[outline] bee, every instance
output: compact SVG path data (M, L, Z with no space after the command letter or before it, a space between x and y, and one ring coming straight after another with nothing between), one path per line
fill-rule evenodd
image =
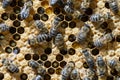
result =
M110 0L108 1L110 9L114 14L116 14L120 11L119 10L118 4L116 0Z
M90 70L95 71L94 68L95 68L95 64L94 59L90 54L87 49L84 49L82 52L85 57L86 62L88 65L90 69Z
M33 69L37 69L39 67L39 63L33 60L31 60L28 62L28 66L32 67Z
M37 74L41 75L43 78L46 73L46 70L42 65L39 65L38 69L37 67Z
M41 75L37 75L36 77L31 80L44 80L42 76Z
M71 62L67 62L69 63L62 69L61 74L62 75L61 80L67 80L69 77L71 72L75 67L75 63L73 61L69 61Z
M101 47L109 42L113 40L113 34L112 33L108 33L104 35L98 39L94 41L94 46L99 47Z
M31 8L33 4L32 0L28 0L27 3L26 1L20 13L21 19L25 19L29 16Z
M90 21L93 22L98 22L102 21L102 15L100 14L92 14L90 17Z
M78 43L82 43L86 40L87 36L87 35L90 31L90 26L86 24L80 29L80 32L78 33L77 40Z
M107 67L102 57L103 56L98 56L96 61L97 63L98 75L98 76L102 77L107 75Z
M56 5L60 6L64 6L64 1L62 0L50 0L50 5L52 6Z
M9 29L9 25L8 27L5 23L1 23L0 26L0 32L8 31Z
M98 77L95 71L89 69L88 72L88 76L90 79L91 80L98 80Z
M80 78L80 74L77 69L73 69L70 75L70 79L73 80L83 80Z
M66 5L64 7L64 11L68 14L72 14L74 11L73 4L73 0L67 0Z
M54 44L55 42L55 47L56 45L58 49L63 49L64 47L65 42L64 44L64 38L62 34L58 33L55 37Z
M90 80L90 78L88 77L84 77L83 80Z
M2 5L3 8L5 8L9 6L12 1L13 0L3 0Z
M40 30L41 33L48 33L48 31L44 23L39 20L37 20L33 23L35 23L36 28Z
M74 10L74 11L72 15L74 19L79 19L79 17L81 14L81 12L77 10Z
M9 72L14 73L18 73L19 71L18 65L17 67L14 63L13 65L13 62L11 60L7 59L3 58L5 59L2 59L2 64L7 68Z
M116 68L114 67L117 66L117 61L113 59L114 60L109 60L108 62L108 66L112 69Z

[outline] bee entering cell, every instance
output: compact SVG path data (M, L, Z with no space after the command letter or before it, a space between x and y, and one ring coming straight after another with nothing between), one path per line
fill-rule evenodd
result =
M55 72L54 68L48 68L48 73L51 75L55 73Z
M43 61L39 60L37 61L38 63L43 65Z
M37 54L33 54L33 60L38 60L39 59L39 55Z
M44 80L51 80L51 76L49 74L45 74L44 76Z
M40 15L38 14L34 14L33 17L34 20L40 20Z
M27 80L28 76L26 73L22 73L20 76L20 79L23 80Z
M62 22L61 22L60 26L63 28L67 28L68 26L68 22L64 21Z
M105 4L105 6L108 10L110 8L109 5L110 4L106 1Z
M41 20L43 21L47 21L49 18L50 17L46 14L42 14L44 15L41 15Z
M0 35L0 40L3 40L5 37L1 32Z
M10 40L9 44L11 47L15 47L17 44L14 40Z
M31 54L27 53L27 55L26 53L24 57L25 59L26 60L31 60Z
M43 54L40 56L41 60L46 61L48 58L49 57L45 54Z
M49 61L45 61L44 65L47 69L48 68L51 66L51 62Z
M9 32L12 34L16 33L16 28L12 27L10 27Z
M56 61L54 61L53 63L52 61L52 66L53 68L57 68L59 65L60 64Z
M17 30L17 31L19 34L23 34L25 30L24 29L23 27L19 27Z
M21 22L17 20L16 19L13 23L13 24L15 27L19 27L21 24Z
M45 10L43 7L39 7L37 10L37 13L40 14L44 14Z
M13 39L15 40L19 40L21 38L19 34L18 35L17 33L13 35Z
M10 15L10 19L13 20L17 19L16 18L16 14L12 13Z
M12 48L10 47L6 47L5 50L6 53L11 53L12 52Z
M61 68L57 68L56 70L56 74L61 75L61 74L62 69Z
M20 14L18 14L17 17L18 20L22 21L24 19L22 19Z
M56 55L56 60L58 61L62 61L63 60L63 56L61 54L57 54L59 55Z
M18 14L18 12L19 14L21 10L20 7L17 6L13 8L14 13Z
M2 15L1 13L1 17L3 20L7 20L8 18L8 13L3 13Z
M52 7L49 7L45 9L47 15L48 14L52 14L53 12L53 11Z
M60 14L56 16L59 17L61 20L62 22L64 19L64 15L63 14Z
M0 72L0 80L3 80L4 78L4 74Z
M60 62L60 67L63 68L64 68L64 67L67 63L67 62L63 60L63 61Z

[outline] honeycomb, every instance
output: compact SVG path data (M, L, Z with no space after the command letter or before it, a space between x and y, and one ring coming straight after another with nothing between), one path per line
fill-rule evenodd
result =
M20 13L23 7L26 0L12 0L12 2L8 7L4 9L2 6L2 1L0 1L0 22L3 22L9 26L9 31L1 32L0 35L0 80L31 80L36 76L36 72L30 67L28 65L29 60L33 60L43 65L43 66L46 70L46 74L44 76L44 80L61 80L61 72L65 66L66 66L69 61L74 61L75 63L75 68L79 71L81 79L83 79L86 75L87 77L87 72L89 71L89 67L82 52L83 48L87 48L90 52L94 60L95 63L96 61L97 56L101 55L106 63L109 60L114 59L118 60L119 65L120 63L120 18L119 20L120 15L118 14L114 14L109 8L109 4L105 1L107 0L93 0L91 7L92 7L93 11L94 12L90 11L91 8L87 10L86 9L86 14L82 13L81 20L75 20L73 15L67 14L66 14L62 7L58 6L51 6L50 3L51 0L31 0L33 1L33 5L31 10L30 11L30 15L25 19L21 19ZM59 50L54 44L52 39L48 39L44 42L41 42L39 45L31 46L28 43L28 39L31 35L35 36L39 34L39 30L35 27L34 21L36 20L40 20L41 21L46 25L48 30L50 30L52 23L53 19L57 16L61 18L61 25L60 23L61 28L60 30L64 35L64 39L67 49L65 49ZM94 23L92 23L89 19L91 15L91 14L95 13L99 14L103 14L107 12L110 12L112 19L112 20L105 22L101 24L101 28L97 28L98 24ZM78 35L80 29L84 24L85 23L89 24L91 29L87 42L81 45L76 41L77 39L77 33ZM114 40L108 43L104 46L102 48L98 48L93 45L93 41L104 35L104 33L108 33L111 32L115 35ZM18 66L20 72L16 73L12 73L8 71L2 63L2 58L8 58L12 59L14 63ZM96 80L120 80L120 78L116 79L116 75L120 77L120 73L113 69L112 71L108 66L108 74L105 78L101 78L97 75L98 79L94 79ZM82 0L74 0L74 4L76 9L79 9L80 5L82 2ZM120 0L116 0L118 1L118 6L120 6L119 1L120 3ZM73 79L69 79L67 80L71 80ZM68 0L63 0L66 1ZM108 26L107 28L105 27Z

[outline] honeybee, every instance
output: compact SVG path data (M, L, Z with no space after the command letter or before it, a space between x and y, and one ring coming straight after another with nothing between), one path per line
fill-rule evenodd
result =
M6 31L10 30L9 29L9 25L8 27L5 23L0 23L0 33Z
M109 6L111 11L115 14L116 14L120 11L119 10L118 4L116 0L108 0Z
M64 1L62 0L50 0L50 5L52 6L56 5L60 6L64 6Z
M21 19L25 19L29 16L30 12L30 10L33 4L32 0L27 0L29 1L26 1L20 13Z
M90 80L90 78L88 77L84 77L83 80Z
M70 74L70 79L73 80L83 80L80 78L80 74L77 69L73 69L71 73Z
M62 69L61 74L62 75L61 80L67 80L69 77L71 72L75 67L75 63L73 61L69 61L71 62L67 62L69 63Z
M102 20L102 15L100 14L94 14L90 16L90 21L93 22L98 22L102 21L101 18Z
M31 80L44 80L42 76L41 75L37 75L36 77Z
M2 5L3 8L5 8L9 6L12 1L13 0L3 0Z
M34 22L37 29L39 29L41 33L48 33L48 31L44 23L39 20L35 20L35 22Z
M104 35L98 39L94 41L94 45L97 47L101 47L109 42L113 40L113 34L112 33L108 33Z
M39 65L38 69L37 67L37 74L41 75L43 78L46 73L46 70L42 65Z
M98 74L98 76L103 77L104 75L104 78L107 74L107 66L104 61L102 57L103 56L98 56L96 61L97 65L98 72L97 70Z
M4 59L6 58L2 59L2 64L6 67L9 72L14 73L18 73L19 71L18 65L17 67L14 63L13 65L13 62L9 59Z
M84 49L82 52L85 57L85 59L90 69L90 70L95 71L94 68L95 68L95 64L94 59L90 54L87 49Z
M28 66L32 67L33 69L37 69L39 67L39 63L33 60L31 60L28 62Z
M74 19L79 19L79 17L81 14L81 12L77 10L74 10L74 11L72 15Z
M77 37L77 41L78 43L82 43L85 42L85 41L87 37L87 35L90 31L90 26L86 24L80 29L80 30Z
M64 42L64 38L62 34L58 33L55 37L54 44L55 42L55 47L56 45L58 49L63 49L65 44Z

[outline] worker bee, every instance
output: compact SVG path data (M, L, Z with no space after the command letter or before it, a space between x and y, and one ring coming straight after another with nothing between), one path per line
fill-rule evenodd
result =
M62 69L61 74L62 75L61 80L67 80L69 77L71 72L75 67L75 63L73 61L69 61L71 62L67 62L69 63Z
M108 1L110 9L114 14L116 14L120 11L119 10L118 4L116 0L110 0Z
M43 64L42 66L41 63L37 69L37 74L41 75L43 78L46 73L46 70L43 66Z
M30 45L34 45L38 44L36 37L37 36L30 36L30 38L28 38L28 44Z
M98 22L102 21L101 18L102 20L102 15L100 14L94 14L90 16L90 21L93 22Z
M48 33L48 32L47 28L46 28L44 23L39 20L37 20L33 23L35 23L37 29L39 29L41 33Z
M82 43L86 40L87 36L87 35L90 31L90 26L86 24L80 29L80 33L79 31L77 38L78 43Z
M60 33L58 33L55 37L54 43L56 47L57 46L58 49L63 49L64 47L64 43L65 45L63 35Z
M71 73L70 74L70 79L73 80L81 80L80 75L80 74L77 69L73 69Z
M28 0L27 3L26 1L20 13L21 19L25 19L29 16L30 12L30 10L33 4L32 0Z
M5 23L1 23L0 26L0 32L8 31L9 29L9 28Z
M31 80L44 80L42 76L41 75L37 75L36 77Z
M90 54L87 49L84 49L82 52L85 57L86 62L88 65L90 69L90 70L95 71L94 68L95 68L95 64L94 59Z
M101 47L109 42L113 40L113 36L112 33L108 33L104 35L98 39L94 41L94 45L97 47Z
M73 0L67 0L66 5L64 7L64 11L68 14L72 14L74 11L73 4Z
M52 24L54 27L59 27L57 26L61 21L62 19L61 18L57 16L56 18L55 16Z
M5 8L9 6L12 1L13 0L3 0L2 5L3 8Z
M96 61L97 63L98 75L98 76L102 77L107 75L107 67L102 57L103 56L98 56Z
M90 78L88 77L84 77L83 80L90 80Z
M108 62L108 66L112 69L114 69L117 64L116 60L112 59L114 60L109 60Z
M81 15L80 11L76 10L75 9L72 15L74 19L79 19L80 14Z
M64 6L64 1L62 0L50 0L50 5L52 6L56 5L60 6Z
M28 62L28 66L32 67L33 69L37 69L39 67L39 63L33 60L31 60Z
M19 71L18 65L17 67L14 63L13 65L13 62L9 59L4 59L6 58L2 59L2 64L7 68L9 72L14 73L18 73Z

